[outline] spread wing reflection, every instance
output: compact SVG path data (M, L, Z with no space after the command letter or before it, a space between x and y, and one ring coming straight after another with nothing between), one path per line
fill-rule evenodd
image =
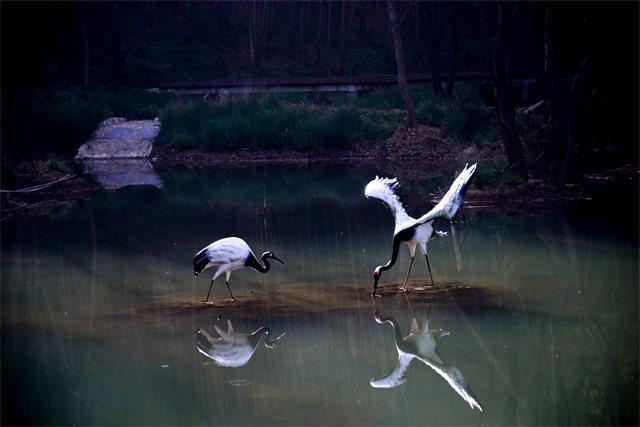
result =
M229 367L240 367L246 365L252 357L263 335L265 336L264 345L268 348L275 348L275 343L285 335L284 333L273 339L269 338L273 331L267 327L262 327L251 333L247 334L236 332L230 320L227 320L227 332L215 325L214 326L219 338L215 338L210 335L203 329L196 327L196 346L198 351L205 356L213 360L218 366Z
M415 316L412 320L410 335L403 337L400 328L395 319L391 317L383 317L377 312L375 318L378 323L389 323L394 327L396 346L399 357L394 369L384 377L370 381L371 386L375 388L389 388L396 387L406 382L407 371L412 360L417 359L426 364L446 380L449 385L473 408L482 409L476 397L461 372L457 367L444 362L437 350L437 343L440 337L449 335L449 332L438 329L429 329L429 321L424 317L419 327Z

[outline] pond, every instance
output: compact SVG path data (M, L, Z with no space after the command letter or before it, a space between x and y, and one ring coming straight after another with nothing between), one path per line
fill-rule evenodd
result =
M14 217L2 222L2 318L1 350L3 423L84 424L638 424L638 215L631 201L614 211L593 201L556 210L505 214L469 210L453 241L448 222L436 226L450 235L430 242L430 260L437 291L432 293L425 260L416 256L408 294L396 291L409 266L408 248L402 247L398 263L381 278L384 297L371 299L372 269L390 259L393 222L388 210L362 196L365 183L385 170L345 164L332 165L225 168L192 171L160 170L163 187L131 187L95 194L90 198L40 217ZM232 273L230 284L237 302L231 303L222 277L213 285L213 304L203 304L212 271L193 277L191 260L195 252L212 241L228 236L242 236L258 255L268 248L285 261L266 274L244 269ZM427 195L452 181L453 174L406 184L410 214L428 210ZM380 321L393 319L403 337L409 334L415 317L414 333L423 337L431 357L399 359L393 326ZM245 335L269 327L268 345ZM482 411L467 402L474 397Z

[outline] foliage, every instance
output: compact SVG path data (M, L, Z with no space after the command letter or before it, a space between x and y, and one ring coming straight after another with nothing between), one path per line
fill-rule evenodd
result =
M478 188L482 188L486 186L497 187L513 186L521 182L517 174L513 173L505 162L501 157L496 157L493 161L483 162L478 165L474 179L474 183Z
M316 136L320 145L324 148L344 148L352 138L358 126L357 114L352 110L340 109L333 112L329 112L322 114L313 121L311 133Z
M360 108L375 109L404 109L404 102L399 88L395 86L387 89L373 90L363 92L358 96L357 105ZM431 88L423 85L420 85L412 87L412 94L416 103L426 99L432 99L434 96Z
M388 109L402 106L402 99L397 88L362 93L355 103L344 94L286 93L225 98L214 101L191 97L137 90L123 90L116 93L103 89L86 91L76 87L66 87L47 91L34 91L24 97L22 109L29 114L19 114L26 123L13 123L9 126L26 129L23 134L18 133L17 139L29 141L29 151L21 154L45 158L51 153L68 152L75 150L86 141L101 121L108 117L121 116L131 120L162 117L162 129L158 139L159 143L168 143L179 149L197 148L214 151L237 149L266 149L333 150L346 148L354 142L377 143L391 136L403 118L403 113ZM434 96L429 86L418 86L413 89L418 105L418 116L422 123L445 128L455 139L475 142L479 144L491 139L495 133L491 114L478 97L476 88L459 84L454 99L442 99ZM316 104L324 104L327 108L317 109ZM21 144L10 144L17 148Z
M71 170L66 164L64 161L52 156L50 156L46 164L49 169L53 171L61 172L62 173L67 174L71 172Z
M478 86L467 84L459 84L452 98L442 98L435 96L428 96L417 104L417 117L419 122L426 125L443 128L456 140L474 143L478 145L498 139L499 137L492 112L481 99Z
M377 123L372 115L362 116L356 110L345 108L332 109L321 113L312 113L306 109L288 106L272 97L250 96L242 98L230 98L211 103L200 100L176 100L169 105L162 116L162 129L158 138L158 142L170 144L178 148L200 148L212 151L240 149L244 148L259 149L289 148L303 150L331 150L347 148L351 143L362 138L371 141L377 141L390 135L393 131L388 121Z
M360 132L363 140L373 142L378 142L389 138L395 131L399 123L401 123L403 119L403 115L394 114L392 113L368 111L360 114L359 121Z

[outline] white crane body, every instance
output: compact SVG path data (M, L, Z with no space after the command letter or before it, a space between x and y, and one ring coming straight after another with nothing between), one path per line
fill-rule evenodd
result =
M213 277L214 281L220 274L227 272L228 277L232 271L246 266L247 259L252 256L255 260L255 256L248 245L243 239L236 237L227 237L214 242L204 248L195 255L194 259L200 259L200 265L206 260L206 264L197 272L199 273L204 270L211 267L217 267L217 270ZM194 264L194 274L197 267Z
M364 191L366 198L374 198L381 202L390 209L394 217L395 223L393 242L393 250L391 259L386 265L378 266L374 272L374 288L372 296L376 295L377 282L382 272L392 267L397 259L400 243L405 242L409 247L411 258L411 263L403 287L406 291L406 283L413 263L416 247L420 247L421 251L426 258L432 285L433 281L428 256L428 241L434 237L433 221L437 218L452 219L458 211L461 205L467 189L476 170L477 164L470 166L466 165L462 172L458 175L447 192L439 202L427 213L418 218L413 218L407 213L399 195L400 185L396 178L376 178L368 183ZM445 233L435 232L436 236L446 235Z
M196 253L193 259L193 272L196 277L204 270L211 267L218 267L212 278L210 288L205 301L207 303L213 281L223 273L226 273L226 284L232 299L234 299L229 287L229 281L231 272L238 269L248 267L252 268L259 272L264 273L268 272L270 268L269 259L273 259L283 264L285 263L276 257L271 251L264 252L261 257L265 266L261 265L249 246L243 239L236 237L228 237L216 241L207 246Z

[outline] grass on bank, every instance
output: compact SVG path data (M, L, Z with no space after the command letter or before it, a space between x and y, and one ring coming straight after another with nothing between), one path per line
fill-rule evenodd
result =
M412 87L412 93L416 106L417 121L422 124L443 129L447 131L453 141L471 143L479 145L500 139L496 126L493 112L487 105L483 86L473 82L458 82L452 97L443 97L435 95L430 85L417 85ZM404 103L399 88L394 87L389 89L373 90L360 92L355 100L350 100L347 94L343 92L329 93L300 93L274 94L275 98L289 103L304 105L318 105L341 108L348 104L361 110L371 111L396 109L404 110Z
M8 106L9 116L3 131L5 154L17 158L35 158L46 159L51 153L72 153L89 138L100 122L108 117L121 116L131 120L161 117L163 124L159 140L179 148L198 148L209 150L294 148L301 150L332 150L346 148L354 143L376 143L387 139L405 119L404 113L393 110L404 108L398 88L361 92L355 101L343 93L289 93L228 98L215 101L204 101L199 97L147 92L139 90L123 90L117 93L102 89L83 90L78 87L65 87L56 89L24 92L12 98ZM445 128L452 140L479 144L497 139L493 116L482 100L478 86L460 83L456 87L455 97L443 98L434 96L430 86L418 86L413 89L419 123Z
M481 94L482 87L474 83L459 82L452 97L443 97L435 95L431 86L417 86L413 88L412 93L416 106L417 121L422 124L443 129L447 132L454 141L472 143L479 145L499 139L492 110L488 107ZM404 104L398 87L384 90L366 92L358 100L358 107L363 108L391 108L404 109Z
M476 187L481 189L485 187L499 187L501 188L514 186L522 182L521 178L511 170L505 160L497 156L495 159L479 163L474 179L474 184Z
M172 102L162 115L162 128L158 138L158 142L169 144L181 149L198 148L213 151L233 150L245 148L254 149L265 149L288 148L302 150L327 150L344 149L354 142L374 143L385 139L393 133L399 119L392 114L360 113L354 109L345 107L314 113L302 107L286 105L272 97L251 96L240 98L231 98L214 102L208 102L198 99L182 99Z

